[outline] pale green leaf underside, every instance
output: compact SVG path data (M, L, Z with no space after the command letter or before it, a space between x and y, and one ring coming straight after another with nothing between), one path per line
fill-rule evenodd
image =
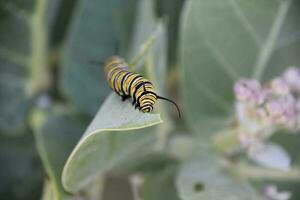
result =
M138 154L138 150L143 150L143 146L152 141L153 134L144 132L140 133L134 133L126 134L124 138L121 136L125 134L121 131L140 129L158 124L162 122L159 114L153 114L143 113L134 109L134 108L129 101L122 102L118 96L113 93L106 100L85 132L83 136L69 157L63 171L62 179L64 187L69 191L77 191L93 180L96 175L104 172L114 166L118 161L131 156L135 153Z
M300 1L286 0L282 1L266 0L253 0L249 1L239 0L192 0L187 2L183 15L181 31L181 50L180 54L182 70L182 93L183 101L186 111L187 120L189 124L197 134L201 134L201 130L211 130L210 133L224 125L233 112L233 85L235 81L241 78L257 78L263 80L279 75L285 67L300 64L300 58L296 52L300 52L300 38L295 36L300 33L300 29L299 13L296 8L300 5Z

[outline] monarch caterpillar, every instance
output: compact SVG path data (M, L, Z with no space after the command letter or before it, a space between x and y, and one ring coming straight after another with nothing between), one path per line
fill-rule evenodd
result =
M159 99L167 101L173 104L176 108L178 112L179 117L181 116L179 108L175 102L171 100L161 96L157 95L154 88L152 83L148 80L139 74L132 72L128 71L128 64L121 58L117 56L114 56L107 59L105 63L105 72L107 81L110 86L122 99L124 101L129 98L133 99L132 100L132 105L133 105L141 111L145 113L153 111L153 107L157 100Z

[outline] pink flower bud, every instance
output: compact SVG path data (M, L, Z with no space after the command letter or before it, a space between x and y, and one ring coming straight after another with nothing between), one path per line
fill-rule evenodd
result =
M256 103L258 94L260 92L261 88L260 83L256 80L247 79L243 79L235 83L234 87L235 95L237 99L238 100L244 102L252 103Z
M275 78L277 79L272 80L271 85L272 92L276 95L279 95L284 96L289 94L290 93L290 89L288 84L285 80L280 78Z
M264 187L262 191L263 196L264 196L269 200L288 200L290 199L292 195L291 193L287 191L281 191L280 193L277 187L278 186L272 185L268 185Z
M257 109L256 110L256 115L261 118L266 118L267 117L267 113L265 109L263 108L259 108Z
M288 95L279 99L275 99L271 100L266 103L266 109L272 121L276 124L284 125L289 127L291 122L294 121L295 121L295 100L293 96L292 95Z
M300 69L296 67L292 67L288 68L285 72L284 71L283 78L287 83L292 91L299 92L300 90Z
M273 98L274 95L272 89L269 87L264 87L260 92L256 94L256 100L258 105L262 105L263 103L269 99Z

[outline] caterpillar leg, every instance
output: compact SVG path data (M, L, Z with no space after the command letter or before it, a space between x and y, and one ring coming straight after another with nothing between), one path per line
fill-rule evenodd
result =
M130 96L122 95L121 97L122 101L124 101L128 99L129 97Z
M140 111L141 107L137 104L135 104L135 109L139 109Z
M135 100L133 100L132 103L133 106L137 105Z
M136 100L133 100L132 105L136 108L134 109L139 109L140 111L141 108L139 104Z

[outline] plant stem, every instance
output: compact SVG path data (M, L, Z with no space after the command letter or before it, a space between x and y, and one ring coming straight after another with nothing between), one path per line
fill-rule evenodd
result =
M37 2L36 9L31 18L30 24L31 26L31 33L32 51L29 65L30 69L31 76L28 87L29 95L31 96L43 91L47 90L50 84L50 77L48 69L47 60L47 31L46 27L45 16L47 8L47 0L39 0Z
M44 182L42 195L41 200L49 200L54 199L53 189L51 183L47 180L44 181Z
M233 127L234 128L227 129L218 133L217 133L213 139L213 143L216 150L222 154L230 154L234 152L234 151L238 149L239 145L238 133L237 129Z
M244 178L251 180L259 180L263 179L281 181L300 181L300 169L293 167L286 171L267 168L260 167L246 164L244 163L240 163L238 164L229 164L227 167L232 173Z
M155 32L151 34L147 40L142 44L139 52L132 60L130 63L130 66L133 68L135 68L147 54L152 46L155 40L156 40L157 30Z
M103 198L104 184L105 179L103 175L98 175L98 176L87 188L87 195L89 200L101 200Z
M131 184L132 188L133 196L134 196L134 200L143 200L140 194L142 183L143 185L143 177L139 174L134 174L130 176L129 180Z

